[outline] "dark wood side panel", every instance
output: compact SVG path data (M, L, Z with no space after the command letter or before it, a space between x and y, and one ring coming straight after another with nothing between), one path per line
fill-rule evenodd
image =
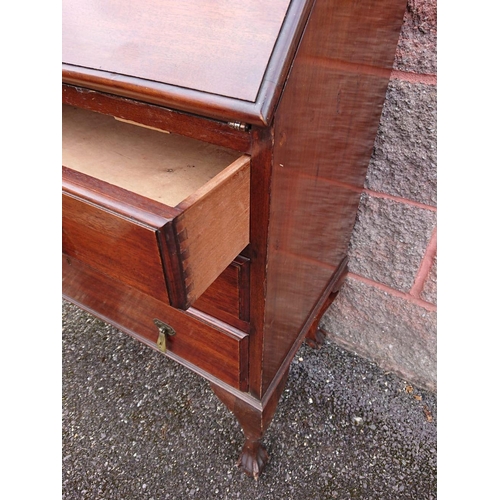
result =
M157 344L158 330L152 320L156 318L170 325L176 332L175 336L168 338L168 353L172 353L214 376L218 379L240 390L246 390L247 385L248 351L247 335L235 329L224 329L172 308L158 300L102 273L73 258L63 255L63 296L83 308L127 333L140 338L153 348Z
M267 286L262 376L262 392L266 390L296 341L298 335L346 253L357 211L358 204L378 125L406 3L402 0L370 0L363 2L317 0L295 60L275 117L275 145L273 163Z

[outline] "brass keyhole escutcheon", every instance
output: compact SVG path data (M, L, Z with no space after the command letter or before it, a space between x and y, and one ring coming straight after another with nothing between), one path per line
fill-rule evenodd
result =
M157 327L159 331L157 342L157 346L162 352L166 352L167 348L167 336L174 336L176 332L171 326L155 318L153 321Z

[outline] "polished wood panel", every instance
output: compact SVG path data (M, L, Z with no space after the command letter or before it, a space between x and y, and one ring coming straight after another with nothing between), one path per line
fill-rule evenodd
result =
M133 2L82 0L63 0L63 61L70 64L154 81L253 102L256 97L289 5L290 0L258 1L241 3L230 0L214 0L210 2L201 2L197 0L146 0Z
M269 386L295 343L297 336L347 251L358 204L378 125L406 3L402 0L370 0L363 2L317 0L275 117L275 143L271 189L272 193L270 215L266 311L265 315L262 390Z
M63 252L88 264L144 292L157 297L165 302L169 301L157 236L159 228L136 222L117 214L104 210L100 207L67 193L63 193L62 210Z
M237 389L245 390L247 382L246 377L248 364L247 355L247 334L227 327L221 328L177 310L146 294L88 266L73 258L63 255L63 296L93 314L129 333L137 335L155 349L159 331L152 320L156 318L167 323L174 328L177 334L168 338L167 355L171 353L191 363Z
M223 321L244 331L248 331L250 314L249 305L249 290L250 260L239 255L221 274L207 290L194 302L192 307Z
M251 368L249 372L249 392L255 397L259 398L263 396L261 380L262 380L262 369L264 342L265 307L267 291L267 259L269 235L268 229L269 225L270 193L271 176L274 135L270 128L263 129L255 127L252 131L252 161L251 184L250 244L243 254L251 260L250 287L250 301L251 309L250 320L249 363Z
M81 89L87 88L130 98L220 120L244 122L261 126L270 125L294 56L314 0L293 0L290 5L270 59L255 102L245 101L159 82L126 75L118 75L111 72L63 63L62 68L63 82L77 86Z

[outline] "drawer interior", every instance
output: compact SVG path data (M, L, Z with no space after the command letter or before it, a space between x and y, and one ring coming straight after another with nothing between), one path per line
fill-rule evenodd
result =
M174 207L194 193L241 156L239 152L175 134L161 131L118 120L112 117L63 104L62 151L62 163L67 167L157 201L169 206Z
M154 297L162 297L175 307L187 309L195 302L249 243L250 165L250 157L233 150L192 139L117 120L110 116L70 106L63 105L63 251L67 254Z

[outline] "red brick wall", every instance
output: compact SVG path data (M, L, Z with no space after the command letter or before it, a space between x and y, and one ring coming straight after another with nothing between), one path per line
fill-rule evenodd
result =
M437 211L436 137L437 67L436 58L437 20L436 0L409 0L372 157L349 249L350 271L348 278L338 297L324 316L320 326L330 339L376 362L385 369L396 373L411 382L431 390L436 390L436 324L437 310L436 287L437 251L436 221Z

